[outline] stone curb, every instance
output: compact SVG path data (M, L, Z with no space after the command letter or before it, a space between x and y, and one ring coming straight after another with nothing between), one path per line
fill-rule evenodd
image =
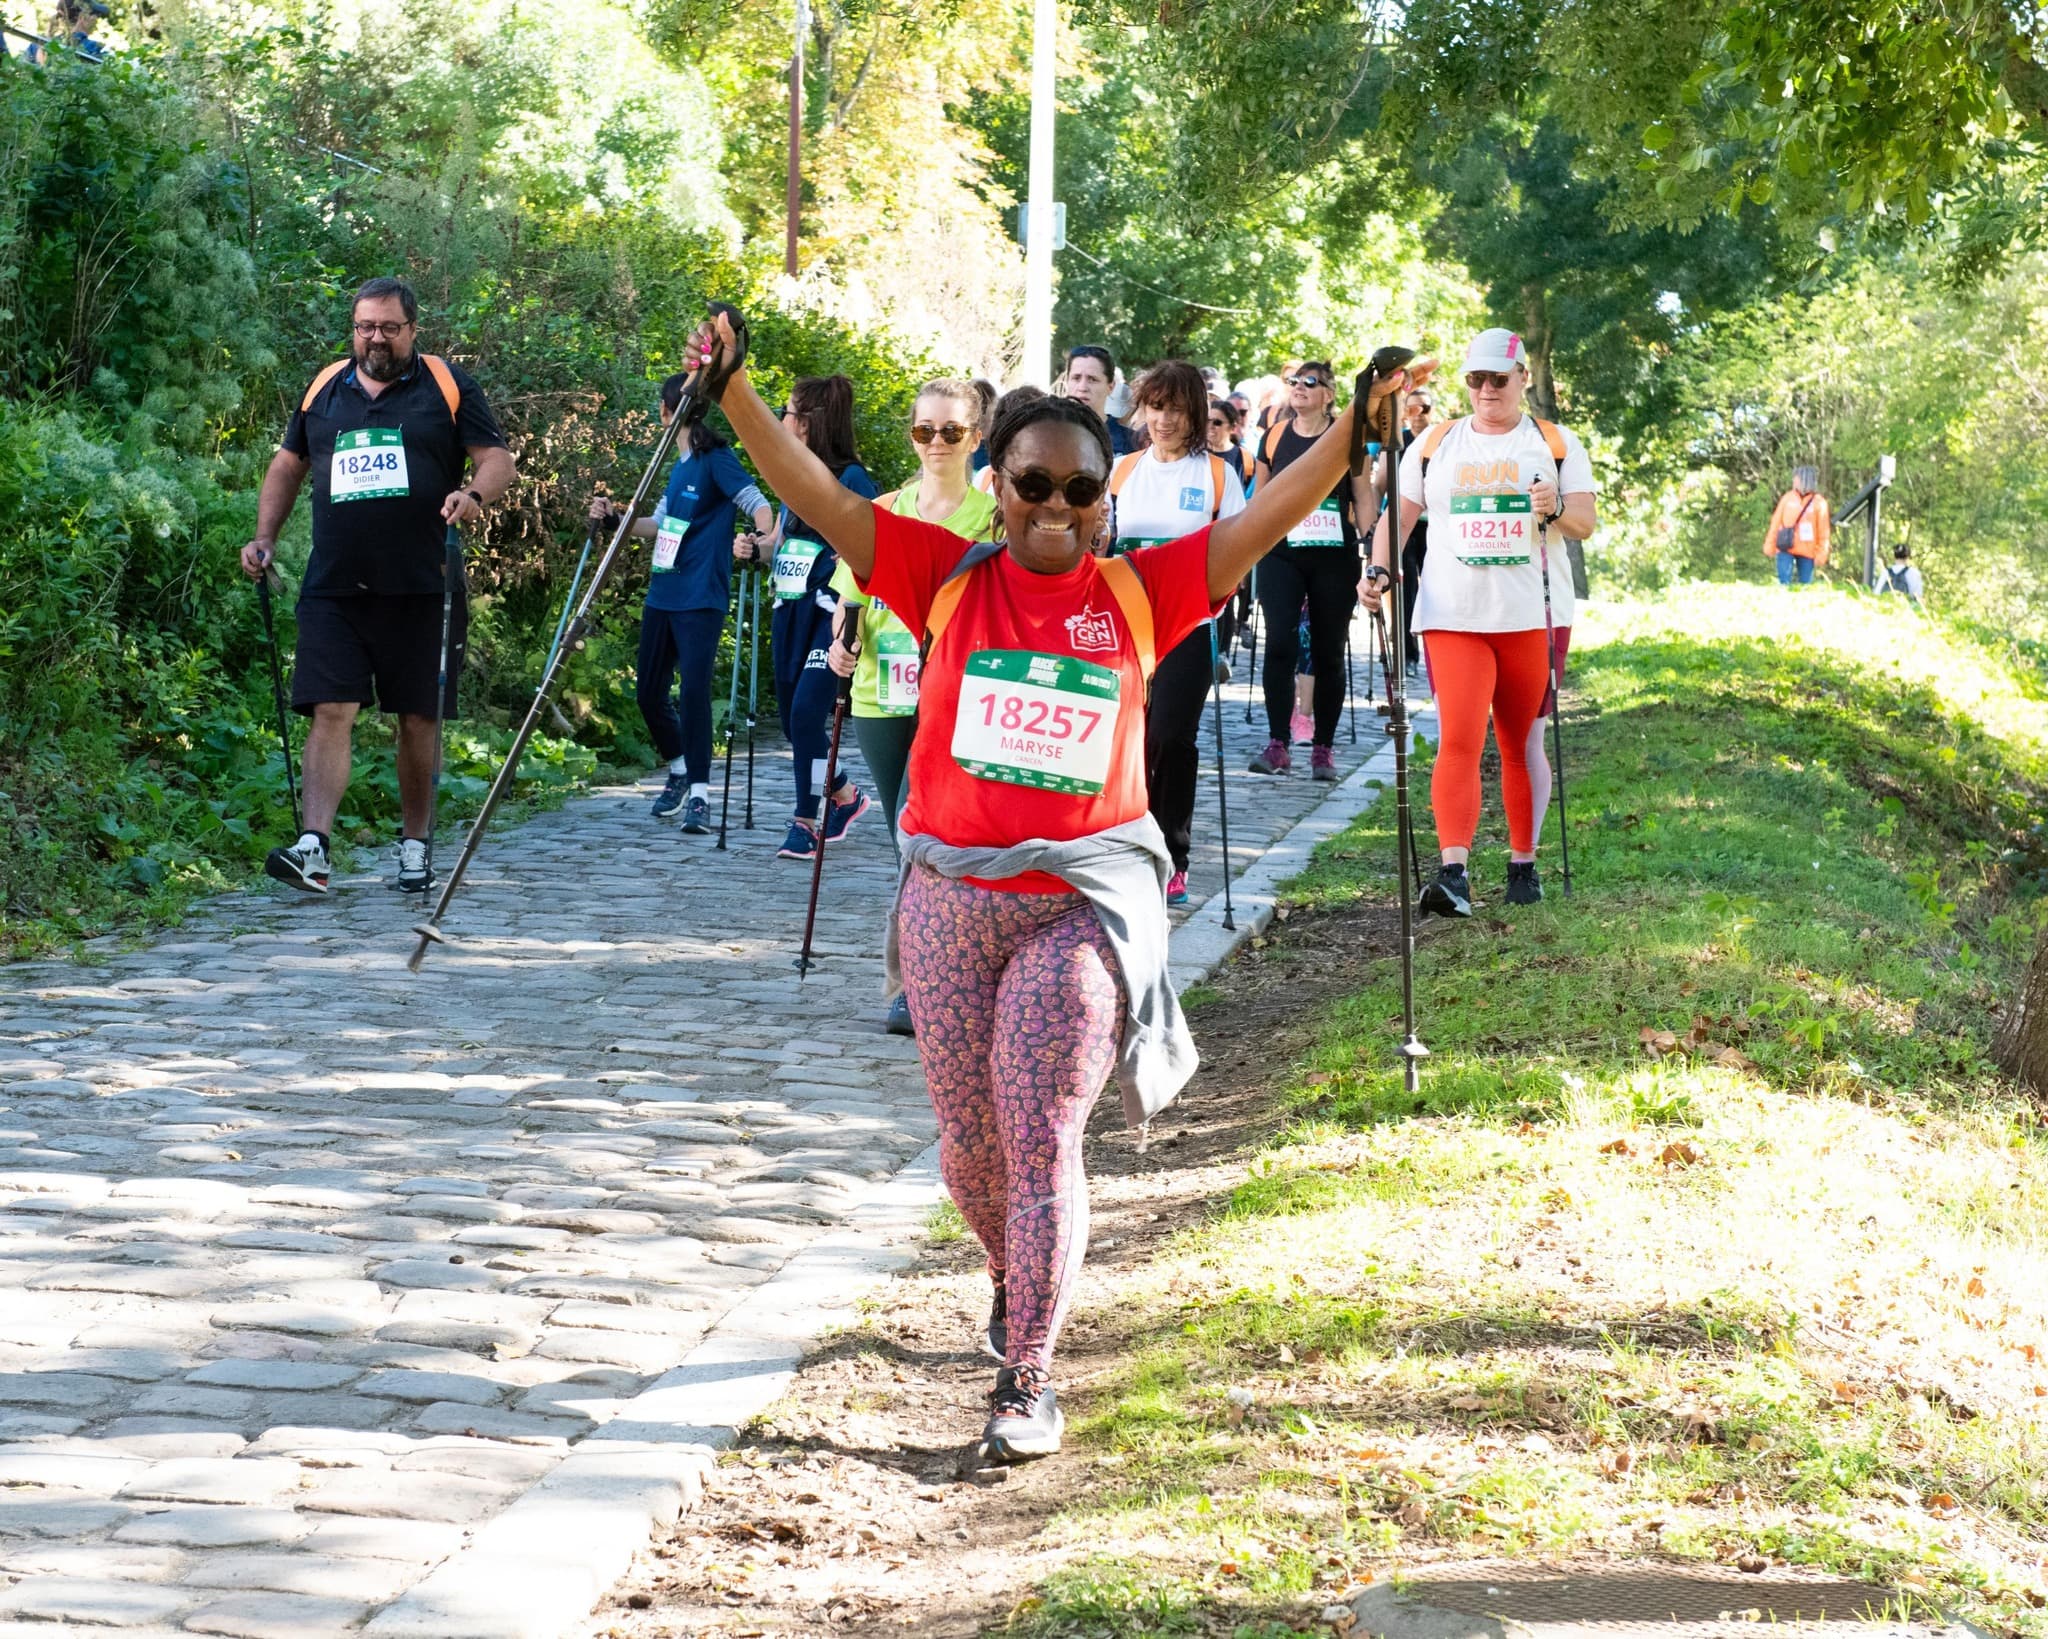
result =
M685 1359L633 1398L534 1486L477 1531L471 1543L382 1610L362 1631L373 1639L562 1639L589 1615L655 1531L668 1527L700 1497L717 1452L735 1445L743 1428L784 1393L819 1335L855 1319L858 1299L910 1262L928 1210L943 1196L934 1144L873 1193L840 1230L811 1243L732 1309ZM1281 886L1307 866L1315 845L1344 829L1377 799L1379 785L1392 779L1393 755L1390 743L1347 778L1231 884L1237 927L1224 929L1222 894L1215 894L1172 934L1172 976L1179 989L1203 979L1271 921ZM1434 735L1434 711L1418 711L1414 725Z

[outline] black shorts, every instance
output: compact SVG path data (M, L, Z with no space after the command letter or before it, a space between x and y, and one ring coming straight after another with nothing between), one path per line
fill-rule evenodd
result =
M308 716L319 703L349 703L377 707L387 713L432 717L440 665L442 598L435 596L366 594L354 596L302 596L297 605L297 644L292 683L292 707ZM446 716L455 717L457 684L465 653L467 618L465 597L457 596L450 616L450 653L445 706Z

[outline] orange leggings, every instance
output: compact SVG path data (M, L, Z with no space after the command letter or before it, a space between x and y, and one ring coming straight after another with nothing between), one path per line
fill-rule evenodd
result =
M1436 698L1441 739L1433 770L1431 794L1440 847L1470 849L1481 810L1480 767L1490 711L1502 767L1502 796L1513 853L1533 854L1532 794L1526 756L1530 728L1542 707L1548 685L1548 650L1543 629L1501 633L1430 631L1423 634Z

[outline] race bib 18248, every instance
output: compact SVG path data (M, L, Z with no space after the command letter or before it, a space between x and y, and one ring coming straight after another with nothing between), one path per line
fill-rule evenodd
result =
M1531 497L1526 493L1510 493L1452 496L1450 507L1453 553L1461 562L1477 567L1508 566L1529 564L1533 525Z
M330 500L337 503L376 498L403 497L409 494L409 475L402 431L396 428L366 428L337 435L330 467Z
M951 751L959 766L975 777L1036 789L1094 796L1104 788L1110 767L1121 698L1121 679L1116 670L1069 656L1001 650L974 652L964 666Z
M815 560L824 549L821 542L799 537L785 540L773 558L772 574L775 597L780 601L789 601L803 596Z
M1288 544L1296 548L1342 546L1344 539L1340 507L1336 501L1326 501L1288 533Z
M882 714L896 716L914 715L918 707L921 667L918 643L908 630L886 629L875 633L874 642L877 670L877 703Z

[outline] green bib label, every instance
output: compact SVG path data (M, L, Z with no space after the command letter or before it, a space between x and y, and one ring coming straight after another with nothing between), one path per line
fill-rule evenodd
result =
M918 705L921 668L918 644L907 630L885 629L876 632L873 639L877 673L877 704L883 714L895 716L914 715Z
M330 501L336 503L375 498L403 497L409 495L410 483L402 430L394 428L366 428L337 435L330 465Z
M979 778L1031 788L1083 795L1098 794L1107 782L1121 701L1121 678L1116 670L1072 657L1023 651L977 651L965 663L951 751L960 768Z
M1528 493L1510 493L1452 496L1450 510L1453 551L1460 561L1476 567L1523 565L1529 563L1533 528L1533 504Z

